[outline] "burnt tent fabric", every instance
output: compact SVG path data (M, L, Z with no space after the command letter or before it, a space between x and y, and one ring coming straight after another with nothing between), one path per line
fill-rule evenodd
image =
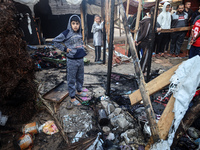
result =
M21 38L27 42L27 44L34 45L38 45L39 43L40 37L38 37L36 30L36 26L34 22L34 20L32 16L32 13L29 7L23 4L16 2L14 3L17 10L19 14L20 20L19 25L23 32L24 36Z

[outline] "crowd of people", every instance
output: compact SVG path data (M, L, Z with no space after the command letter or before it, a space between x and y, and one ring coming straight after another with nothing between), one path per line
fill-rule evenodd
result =
M179 4L177 7L175 12L172 12L172 7L170 3L169 2L165 2L163 6L162 13L159 9L158 13L156 26L155 45L154 51L155 53L155 57L159 58L162 57L180 57L181 47L186 36L189 32L188 44L187 49L190 50L189 54L189 58L190 58L196 55L200 55L200 50L198 46L200 45L200 38L196 38L199 36L197 36L199 32L200 6L194 13L191 7L191 2L186 2L184 6L184 4ZM149 14L144 17L140 22L138 34L136 40L136 45L138 48L138 54L147 54L148 48L148 44L145 44L149 41L150 25L151 15L154 10L154 8L152 8L149 13ZM191 26L194 25L192 29L192 31L177 31L165 33L162 33L162 29L168 29L179 28L184 27ZM146 55L141 58L145 59ZM167 53L167 52L170 47L169 53Z

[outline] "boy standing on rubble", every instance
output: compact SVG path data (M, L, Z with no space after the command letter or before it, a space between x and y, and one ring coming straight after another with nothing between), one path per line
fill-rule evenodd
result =
M82 91L83 82L84 78L84 64L83 57L86 56L86 52L85 52L83 43L82 38L81 30L80 26L81 22L80 21L80 17L76 15L72 15L69 20L67 30L66 30L61 33L56 37L53 40L55 47L65 52L66 52L67 60L67 80L69 95L71 98L69 107L72 107L72 103L74 105L81 105L79 101L75 99L76 90L77 90L77 94L83 96L87 96Z
M101 19L99 15L95 15L94 20L94 24L93 24L91 32L93 33L93 44L95 47L95 62L100 63L101 63L101 58L100 60L101 56L101 50L102 40L102 36L103 22L101 22Z

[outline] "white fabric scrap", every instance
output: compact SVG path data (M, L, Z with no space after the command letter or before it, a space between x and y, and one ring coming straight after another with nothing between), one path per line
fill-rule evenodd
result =
M80 5L82 2L82 0L75 0L77 1L73 0L66 0L66 2L70 5Z
M160 141L160 142L154 144L151 150L160 150L160 149L164 150L168 150L171 145L172 145L175 133L178 128L179 125L185 114L188 109L189 105L195 94L197 88L200 84L200 68L199 70L200 62L200 56L196 56L183 62L178 68L175 72L175 74L171 77L170 81L173 86L173 90L172 91L175 98L174 108L173 113L174 111L174 119L171 127L169 132L168 139L164 141Z
M93 144L88 148L86 149L89 150L95 150L93 149L99 150L103 150L102 145L103 142L100 138L99 140L99 136L102 134L99 132L97 137ZM97 145L97 146L96 147L96 145Z

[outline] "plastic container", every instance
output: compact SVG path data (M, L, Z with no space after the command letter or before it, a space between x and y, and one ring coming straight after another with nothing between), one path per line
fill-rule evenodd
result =
M26 124L22 129L22 131L24 134L29 133L33 134L33 135L38 133L38 123L36 122L31 122L33 123Z
M18 143L19 149L24 150L28 148L31 148L33 145L33 136L29 133L25 133L27 134L24 134L19 138Z

